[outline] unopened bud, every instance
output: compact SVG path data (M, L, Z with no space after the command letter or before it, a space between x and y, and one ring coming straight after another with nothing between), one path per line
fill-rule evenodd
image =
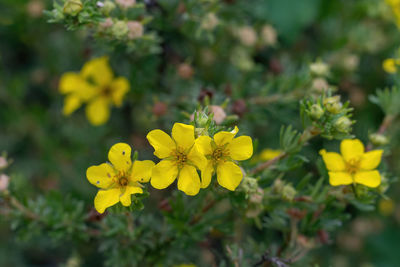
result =
M258 184L257 179L250 177L245 176L242 181L241 186L243 189L247 194L252 193L253 193L257 192L258 188Z
M285 185L282 190L282 195L283 199L290 201L292 201L294 198L297 192L296 191L293 187L294 186L289 185Z
M126 23L127 22L122 21L118 21L114 23L112 27L112 32L116 39L122 39L127 36L127 35L129 31L128 27Z
M257 40L257 34L253 28L249 26L243 26L237 30L237 35L241 43L246 46L253 46L256 44Z
M329 112L333 114L337 114L341 111L342 107L342 103L340 101L340 96L332 96L334 97L329 97L325 99L324 100L324 105Z
M263 44L267 45L268 46L273 46L276 44L277 40L277 33L275 29L270 25L264 25L261 31L261 36Z
M276 179L274 182L272 187L274 192L280 194L282 192L284 185L284 184L281 179Z
M178 75L183 79L187 79L185 80L191 79L194 73L194 71L191 65L187 63L183 63L178 66Z
M0 169L3 169L7 167L8 165L7 159L4 157L0 157Z
M201 23L201 28L205 30L212 30L217 26L219 22L218 17L214 14L216 13L208 13L203 19Z
M311 73L317 76L328 76L329 72L329 67L326 63L319 61L314 63L313 63L309 66Z
M340 132L341 132L345 133L350 131L352 123L352 121L348 118L344 116L343 116L338 119L337 120L334 125L335 125L335 128Z
M5 174L1 174L0 177L0 192L3 191L7 190L8 189L9 181L10 177Z
M136 4L136 0L116 0L116 2L121 8L126 9L127 9L134 6Z
M388 144L389 141L387 137L382 134L374 133L375 134L370 134L369 137L370 140L374 145L379 146Z
M81 1L79 0L68 0L64 3L63 12L63 13L68 15L75 16L83 9L83 5Z
M132 40L135 39L139 38L143 36L143 26L140 22L136 21L128 21L127 24L129 30L128 37L128 38Z
M211 105L210 107L209 105L210 112L213 113L213 119L216 123L218 125L222 123L225 119L227 116L223 108L219 106L215 105Z
M101 10L104 14L109 15L110 12L114 10L116 6L114 2L109 0L105 0L107 1L104 1L103 6L102 5Z
M156 102L153 106L152 111L155 116L159 117L165 115L167 111L167 104L166 104L162 102Z
M318 104L313 104L310 109L310 114L311 118L317 120L321 118L323 116L324 112L323 108Z

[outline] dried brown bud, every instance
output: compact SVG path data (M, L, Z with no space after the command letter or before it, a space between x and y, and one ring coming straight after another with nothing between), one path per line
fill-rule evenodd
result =
M213 98L214 92L206 88L203 88L200 93L198 97L198 101L202 103L207 96L210 100Z
M163 211L166 212L171 212L172 210L172 208L169 202L169 199L165 199L161 201L160 201L158 205L158 208Z
M152 111L155 116L160 117L166 114L167 110L167 104L163 102L155 102L153 106Z
M183 63L178 66L178 75L183 79L187 79L185 80L191 79L194 73L194 71L191 65L187 63Z
M247 111L247 105L244 99L238 99L233 103L232 110L233 113L238 115L239 116L243 116Z
M277 75L281 73L283 70L283 68L279 60L275 58L271 58L271 60L269 62L269 68L273 74Z

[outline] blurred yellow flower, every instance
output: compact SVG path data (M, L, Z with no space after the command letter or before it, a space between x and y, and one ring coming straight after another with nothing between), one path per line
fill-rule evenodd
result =
M345 139L340 144L341 155L334 152L328 152L324 149L320 151L322 157L329 172L329 181L332 186L346 185L354 183L362 184L369 187L376 187L380 185L381 181L380 173L376 169L380 163L383 152L383 150L375 150L367 152L364 152L364 146L359 139Z
M175 123L172 129L172 138L167 134L161 130L157 129L150 132L147 136L148 141L153 147L155 151L154 154L155 155L162 160L154 167L151 178L151 185L157 189L163 189L171 185L178 177L178 189L189 195L196 195L200 189L200 179L198 174L196 168L202 169L207 161L194 145L195 143L195 139L194 126L180 123Z
M389 59L385 59L382 64L382 68L388 73L393 74L397 72L398 65L399 67L400 65L400 59L399 59L387 58Z
M80 73L68 72L61 77L59 85L59 90L61 93L66 95L64 102L63 114L68 116L77 109L84 103L87 103L86 110L86 114L89 121L94 125L99 125L103 124L109 119L110 113L110 106L113 104L118 107L122 105L122 101L124 96L130 89L129 81L123 77L114 78L113 73L109 65L107 56L91 60L84 65Z
M234 138L238 131L236 126L232 132L223 131L219 132L212 138L208 136L200 136L196 141L196 145L199 149L207 158L207 163L201 174L202 179L201 184L201 188L206 188L210 184L213 173L217 172L217 182L223 187L229 190L234 191L241 181L243 177L242 169L233 161L240 161L248 159L253 155L253 148L252 139L248 136L242 136Z
M379 211L382 215L387 216L388 216L392 215L395 209L395 205L393 201L394 200L388 199L380 199L378 207L379 207Z
M283 151L281 150L276 150L267 148L267 149L262 150L259 155L260 160L264 160L265 161L270 160L280 155Z
M109 163L105 163L89 167L86 173L87 178L90 183L100 188L94 200L95 209L100 213L104 213L105 209L120 202L125 206L131 206L131 194L143 194L142 185L138 182L148 182L150 178L152 170L155 164L151 160L137 161L131 162L131 147L124 143L117 143L110 148L108 155Z

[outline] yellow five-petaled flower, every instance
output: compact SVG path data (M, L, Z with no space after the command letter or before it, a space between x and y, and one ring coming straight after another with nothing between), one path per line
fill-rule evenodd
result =
M95 208L99 213L103 213L105 209L120 202L125 206L131 205L131 194L143 193L141 182L148 182L150 178L152 170L155 164L149 160L139 161L137 160L132 163L131 158L131 147L124 143L117 143L109 149L108 158L111 164L105 163L95 166L88 167L86 174L88 181L100 189L97 194L94 201Z
M162 159L153 169L150 184L157 189L163 189L171 185L178 177L178 189L189 195L196 195L200 189L200 179L196 169L202 169L206 163L206 159L198 150L195 146L195 139L194 126L180 123L174 123L172 130L172 138L167 134L161 130L156 129L147 134L147 138L149 142L153 147L155 151L154 153L158 158Z
M86 114L89 121L94 125L99 125L103 124L109 119L110 113L110 108L113 104L118 107L121 106L124 95L131 89L128 80L123 77L115 78L108 62L108 57L102 57L91 60L84 65L80 73L68 72L61 77L59 85L59 90L62 94L66 94L63 111L64 115L69 115L77 109L84 103L88 103L86 107Z
M213 138L206 136L200 136L196 141L196 145L199 149L207 158L207 163L202 171L201 187L206 188L210 184L213 173L217 172L217 180L220 185L225 188L234 191L241 181L243 177L243 174L240 168L234 161L239 161L249 159L253 153L252 139L248 136L242 136L234 138L238 131L237 126L232 132L224 131L216 133Z
M329 172L329 181L332 186L347 185L354 183L362 184L366 186L374 188L380 185L381 181L380 173L376 169L381 161L383 150L375 150L367 152L364 151L364 146L359 139L345 139L340 144L341 155L334 152L326 152L324 149L320 151L322 157Z

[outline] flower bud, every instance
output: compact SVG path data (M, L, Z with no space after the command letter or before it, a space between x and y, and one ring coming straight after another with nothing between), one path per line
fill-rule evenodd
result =
M187 63L183 63L178 66L178 74L181 78L186 80L191 79L194 73L194 71L191 65Z
M116 2L121 8L126 9L127 9L134 6L136 4L136 0L115 0Z
M201 27L202 29L211 31L212 30L217 26L219 22L218 17L214 14L216 13L208 13L203 19L201 23Z
M336 121L334 125L336 129L340 132L341 132L345 133L350 131L352 123L352 121L348 118L344 116L343 116L336 120Z
M240 27L237 31L237 36L242 44L250 47L255 45L257 41L257 34L253 28L249 26L242 26L244 27Z
M238 115L239 116L243 116L247 111L247 105L245 101L246 100L241 99L237 99L239 100L234 101L232 107L232 111L233 113Z
M326 91L329 87L329 85L327 81L323 78L320 78L320 77L312 80L312 89L313 89L317 92L322 93Z
M241 186L246 193L249 194L257 192L258 188L258 184L257 179L250 177L245 176L242 181Z
M216 123L218 125L222 123L225 119L227 116L223 108L219 106L215 105L211 105L210 107L209 105L210 112L213 113L213 119Z
M4 157L0 157L0 169L3 169L7 167L8 165L7 159Z
M281 179L276 179L274 182L272 187L274 192L280 194L281 194L284 186L284 184Z
M101 11L105 14L107 15L114 10L116 6L114 2L109 0L105 0L107 1L104 1L102 8L101 6Z
M156 102L153 106L152 111L155 116L160 117L166 114L167 110L167 104L166 104L162 102Z
M79 0L68 0L64 3L63 12L63 13L68 15L75 16L83 9L83 5L81 1Z
M288 201L292 201L294 198L297 192L296 191L292 185L285 185L282 190L282 195L283 199L284 199Z
M143 36L143 26L140 22L136 21L128 21L127 24L129 30L128 37L128 38L132 40L135 39L139 38Z
M323 108L318 104L313 104L310 109L310 115L312 119L317 120L321 118L323 116L324 112Z
M317 76L327 76L329 73L329 67L326 63L319 61L313 63L309 66L311 73Z
M127 22L122 21L118 21L114 23L111 29L112 29L112 34L118 39L122 39L127 36L127 35L129 31L128 27L126 23Z
M369 135L369 138L372 143L377 146L380 146L388 144L389 141L387 137L382 134L374 133Z
M261 31L261 38L264 45L269 46L274 46L277 42L277 33L275 29L275 28L270 25L264 25Z
M324 99L324 105L329 112L334 114L338 114L341 110L342 108L342 104L340 101L340 96L335 96L331 97Z
M8 189L9 181L10 177L5 174L1 174L0 177L0 192L4 191Z

